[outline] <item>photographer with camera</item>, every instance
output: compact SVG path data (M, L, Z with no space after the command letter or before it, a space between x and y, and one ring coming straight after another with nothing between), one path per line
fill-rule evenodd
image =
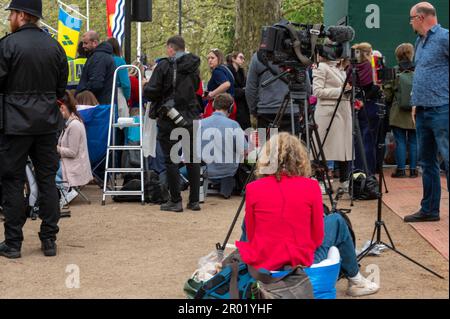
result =
M168 57L160 60L151 78L144 88L144 96L153 102L152 118L158 118L158 137L165 159L167 174L167 180L170 192L170 201L160 207L162 211L183 212L182 199L180 191L180 180L178 164L171 159L171 150L181 139L171 140L171 133L175 128L183 127L188 129L190 141L189 149L185 149L186 145L182 145L184 155L190 154L189 158L185 158L190 186L189 202L186 208L196 211L201 209L199 203L200 171L200 165L194 162L193 121L199 118L200 108L196 94L200 81L199 70L200 58L192 54L185 52L185 40L180 36L173 36L167 42L166 48Z

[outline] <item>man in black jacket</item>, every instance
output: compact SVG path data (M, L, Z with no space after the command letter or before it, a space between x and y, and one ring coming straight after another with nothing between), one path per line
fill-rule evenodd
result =
M9 258L20 258L23 238L22 228L26 221L23 192L25 180L25 169L27 158L30 157L34 165L40 200L40 217L42 221L39 235L45 256L56 256L56 235L59 231L58 224L60 215L58 194L55 182L55 178L59 163L57 152L57 132L65 125L57 104L57 99L62 98L66 89L68 74L67 58L63 48L36 24L42 16L42 4L40 0L13 0L7 10L10 10L9 19L12 33L0 41L0 92L3 96L4 118L4 126L0 134L0 173L3 189L3 205L5 220L5 241L0 244L0 255Z
M105 42L99 44L99 35L94 31L88 31L82 36L83 48L88 52L88 59L83 69L80 82L77 88L77 93L88 90L92 92L96 97L100 104L104 105L111 103L111 99L113 80L115 69L115 65L113 55L113 48L109 43Z
M183 212L182 199L180 192L179 167L171 157L171 150L180 140L171 140L170 136L173 130L179 127L170 119L161 106L170 99L174 98L174 107L183 117L187 123L186 128L188 129L190 137L190 149L183 149L184 155L190 154L189 158L185 158L190 186L190 191L189 202L186 208L196 211L200 210L199 199L200 175L200 164L194 160L193 121L199 117L200 108L196 95L200 82L199 70L200 60L197 56L185 52L185 42L183 38L179 36L174 36L167 41L167 53L169 58L160 60L149 82L144 89L145 96L154 103L155 109L159 111L158 128L159 126L158 138L164 154L167 173L167 180L169 187L171 198L169 202L161 206L162 211ZM175 89L173 86L174 73L174 65L177 68ZM178 154L176 149L172 154Z

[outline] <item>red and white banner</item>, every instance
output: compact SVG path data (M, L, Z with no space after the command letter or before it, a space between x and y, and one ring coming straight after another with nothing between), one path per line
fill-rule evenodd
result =
M108 37L113 37L117 39L121 46L124 35L125 27L125 16L124 12L125 8L125 0L106 0L107 16L107 22L108 30L107 28Z

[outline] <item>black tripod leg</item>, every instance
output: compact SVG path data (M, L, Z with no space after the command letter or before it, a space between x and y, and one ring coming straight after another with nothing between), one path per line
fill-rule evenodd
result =
M377 245L374 242L377 229L377 225L374 229L372 237L370 242L370 246L365 250L358 255L357 258L358 262L363 259L363 258L367 256L367 254Z
M389 240L389 242L390 242L393 249L397 249L396 248L394 244L390 234L385 223L383 223L383 228L384 228Z
M438 274L429 268L421 264L413 259L402 253L395 248L383 242L379 244L381 244L385 245L387 247L391 250L408 260L425 270L432 274L441 279L445 279L444 277Z
M383 182L385 190L385 193L389 193L389 191L387 187L386 180L387 179L383 178Z

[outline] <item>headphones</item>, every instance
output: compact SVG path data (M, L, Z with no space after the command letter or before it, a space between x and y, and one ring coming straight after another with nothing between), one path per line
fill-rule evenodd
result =
M229 107L227 111L230 114L232 114L234 106L234 101L235 103L234 98L233 100ZM214 98L213 105L214 110L216 109L215 107L215 103L216 101Z

